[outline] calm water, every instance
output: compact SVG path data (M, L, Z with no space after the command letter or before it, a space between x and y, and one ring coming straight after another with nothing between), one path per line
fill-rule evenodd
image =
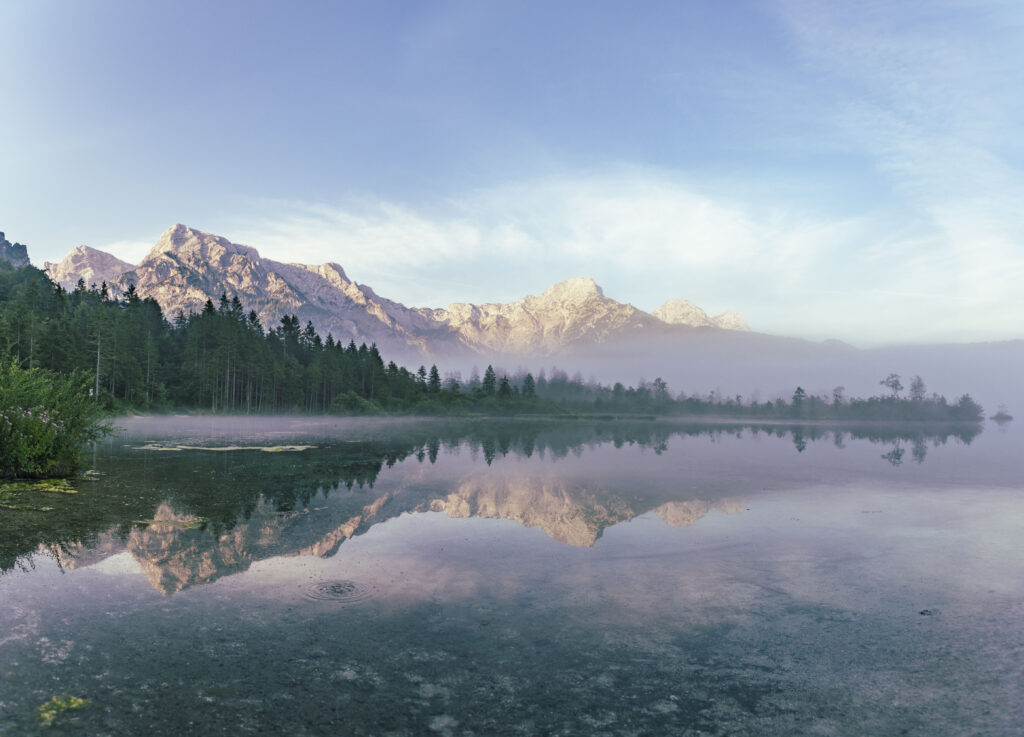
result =
M492 423L167 420L122 420L124 431L92 452L92 472L73 483L78 494L8 490L0 523L0 735L1019 735L1024 733L1024 444L1017 428L988 425L980 435L873 429L753 428L635 423Z

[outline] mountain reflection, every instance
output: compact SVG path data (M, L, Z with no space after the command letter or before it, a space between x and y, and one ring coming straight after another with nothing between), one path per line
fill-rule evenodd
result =
M660 423L505 422L492 424L426 423L350 438L329 437L307 451L278 453L138 450L139 445L110 446L100 478L79 483L80 492L38 510L4 511L5 534L0 542L1 569L31 565L32 554L43 548L67 570L91 565L119 553L130 552L155 588L169 594L247 569L256 561L283 555L333 555L344 542L404 513L441 512L452 518L504 519L539 529L555 541L579 547L593 546L608 527L651 511L672 526L692 525L713 511L731 514L744 510L743 489L711 487L718 470L710 468L690 489L676 473L658 481L588 472L590 458L628 447L661 455L674 437L702 437L714 442L762 435L789 440L801 454L811 442L827 441L841 449L851 440L892 446L882 457L895 466L902 462L905 444L918 464L926 459L928 444L939 445L953 438L969 444L976 430L944 427L941 432L876 427L833 429L814 427L729 425L675 425ZM404 464L385 484L378 484L385 470Z

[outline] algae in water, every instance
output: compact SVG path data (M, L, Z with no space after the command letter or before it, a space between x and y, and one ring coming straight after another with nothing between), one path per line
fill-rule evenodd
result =
M39 722L42 727L51 727L56 723L68 712L86 707L90 705L91 701L74 696L69 696L63 697L53 696L49 700L38 707Z

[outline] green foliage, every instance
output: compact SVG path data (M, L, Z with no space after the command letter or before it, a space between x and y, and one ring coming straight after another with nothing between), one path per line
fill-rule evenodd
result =
M330 409L332 413L342 414L375 415L382 413L382 408L377 404L360 396L352 390L343 395L338 395L332 402Z
M523 397L528 399L536 396L536 383L532 374L527 373L523 380L522 389L522 393Z
M0 364L0 478L69 476L77 469L82 445L101 436L107 430L102 420L103 410L89 396L90 377L76 373L64 376L38 369L25 370L12 360Z

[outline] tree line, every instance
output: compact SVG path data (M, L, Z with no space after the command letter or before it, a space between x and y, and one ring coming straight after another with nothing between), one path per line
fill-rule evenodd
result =
M236 296L208 300L200 312L166 318L154 298L141 298L131 285L122 299L112 297L104 284L64 289L33 266L16 269L0 261L0 355L26 369L44 369L66 375L76 371L90 374L92 399L110 411L190 409L229 413L383 413L470 414L474 413L557 414L588 413L740 417L787 420L915 420L975 422L982 418L981 409L967 394L951 404L939 395L926 395L923 380L916 376L905 398L897 374L881 380L889 394L865 399L846 399L840 386L828 397L811 395L798 387L792 396L762 403L733 397L673 394L661 378L631 386L599 384L554 368L550 373L510 372L488 365L481 376L476 368L466 380L455 370L442 375L437 365L410 370L382 357L376 346L321 337L309 321L303 326L294 315L285 315L276 326L264 326L254 311L247 311Z

